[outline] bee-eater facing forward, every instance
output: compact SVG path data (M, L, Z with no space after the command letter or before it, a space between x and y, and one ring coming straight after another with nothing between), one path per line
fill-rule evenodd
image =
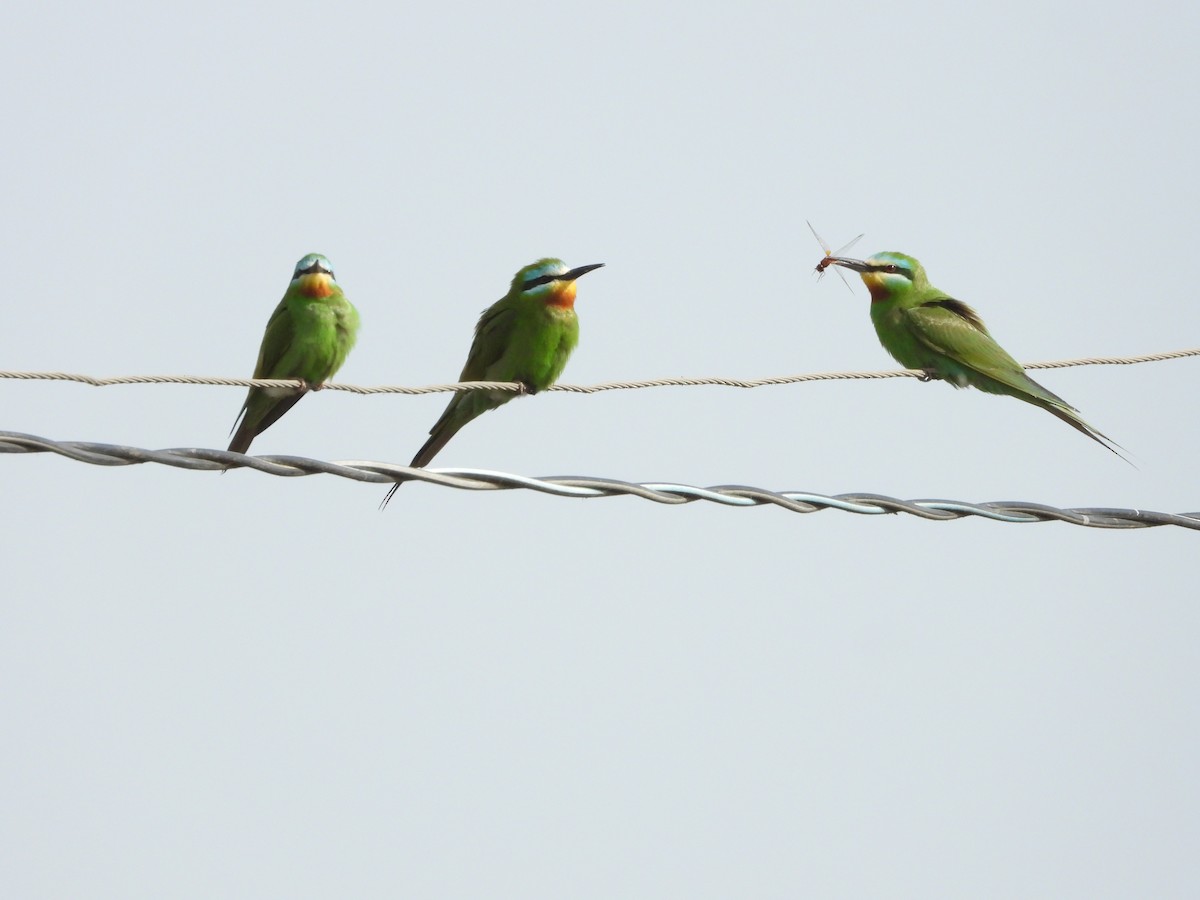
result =
M543 258L517 271L507 295L485 310L476 325L474 338L459 381L520 382L524 393L533 394L556 383L577 343L579 328L574 306L577 278L604 265L592 264L570 269L558 258ZM456 393L430 432L430 436L409 464L414 467L424 467L464 425L485 412L505 404L518 394L500 391L471 391ZM385 507L402 482L391 487L380 508Z
M1020 364L994 341L979 315L971 307L931 285L921 264L914 258L898 252L881 252L864 261L834 256L821 261L857 271L872 296L870 312L879 340L887 351L906 368L922 370L927 378L945 380L957 388L972 386L989 393L1012 396L1046 410L1121 457L1117 444L1082 419L1077 410L1030 378Z
M298 262L287 290L270 318L265 331L253 377L268 379L303 379L311 387L318 387L340 369L355 342L359 324L359 315L337 283L329 260L320 254L309 254ZM285 414L309 389L251 387L246 396L229 450L242 453L247 451L253 439Z

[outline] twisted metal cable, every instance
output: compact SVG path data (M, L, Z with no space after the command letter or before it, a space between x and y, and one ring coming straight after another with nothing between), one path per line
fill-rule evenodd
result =
M557 384L545 389L549 391L583 393L675 386L717 386L745 388L840 380L868 380L924 376L919 370L898 370L813 373L746 380L716 377L687 377L608 382L590 385ZM0 379L66 381L98 387L121 385L164 384L299 388L310 387L299 379L256 379L197 376L141 375L100 378L87 375L59 372L0 371ZM415 387L398 385L364 386L331 382L321 385L318 389L348 392L362 395L381 394L417 395L450 392L458 393L482 390L519 393L527 389L522 384L485 381L435 384ZM1053 369L1090 365L1131 365L1200 356L1200 347L1131 357L1096 357L1028 363L1023 366L1028 370Z
M214 471L243 467L273 475L289 477L328 474L362 482L386 484L406 480L418 480L445 487L479 491L525 489L562 497L588 498L627 495L665 504L684 504L699 500L740 507L774 505L796 513L810 513L828 509L867 515L903 513L925 519L944 521L974 516L1007 523L1060 522L1092 528L1127 529L1170 525L1200 531L1200 512L1174 514L1135 509L1099 508L1058 508L1044 504L1016 501L975 503L941 499L904 500L874 493L819 494L800 491L775 491L743 485L696 486L664 482L636 483L586 476L548 477L538 478L479 469L426 469L364 460L325 461L293 456L250 456L217 449L187 448L155 450L92 442L60 441L14 432L0 431L0 453L30 453L49 452L92 465L113 466L153 463L197 471Z

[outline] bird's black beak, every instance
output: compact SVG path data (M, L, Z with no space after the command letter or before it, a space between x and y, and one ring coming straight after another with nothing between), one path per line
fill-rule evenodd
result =
M848 258L831 256L825 258L827 264L837 265L860 273L873 271L871 267L864 261Z
M323 273L332 275L332 271L318 261L313 263L312 265L298 272L297 275L307 275L319 273Z
M581 266L570 270L562 275L556 277L556 280L565 281L573 281L577 279L581 276L589 272L604 266L604 263L598 263Z

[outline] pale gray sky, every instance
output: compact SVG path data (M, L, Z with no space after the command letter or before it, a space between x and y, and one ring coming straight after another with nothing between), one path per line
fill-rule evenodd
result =
M92 467L51 456L0 457L4 599L0 603L0 892L9 897L1195 897L1200 745L1194 531L1129 532L691 506L406 488L381 515L382 488L335 479ZM7 12L0 71L7 303L0 369L249 376L267 317L303 253L325 252L364 320L359 342L338 379L366 384L441 382L458 375L478 312L503 294L515 269L545 254L608 267L579 282L580 346L564 377L573 382L693 375L755 376L893 366L871 329L865 288L814 279L810 218L834 244L864 230L862 254L893 248L919 257L936 284L979 308L997 338L1021 360L1153 352L1200 344L1200 309L1186 290L1195 227L1199 13L1182 4L639 4L452 4L16 7ZM1135 470L1043 412L1013 400L909 380L742 390L703 388L523 398L470 424L437 459L446 466L819 491L1195 510L1197 361L1067 370L1037 376L1136 456ZM0 427L47 436L153 447L225 447L242 390L0 382ZM254 452L407 462L447 399L325 393L306 399L254 443Z

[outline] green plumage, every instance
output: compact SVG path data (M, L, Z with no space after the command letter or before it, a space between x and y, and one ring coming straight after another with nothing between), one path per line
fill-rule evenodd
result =
M602 264L568 270L561 260L546 257L516 272L507 295L485 310L478 321L469 355L458 380L464 381L520 382L530 394L546 389L557 381L578 341L579 327L574 307L575 279ZM455 434L471 420L512 400L517 394L499 391L457 392L430 431L430 436L409 464L414 467L425 467ZM391 487L381 506L385 507L402 482Z
M883 252L863 261L832 256L830 262L859 272L871 293L871 318L880 342L889 353L906 368L922 370L928 378L944 380L959 388L970 386L989 393L1015 397L1047 411L1120 456L1116 443L1087 423L1074 407L1030 378L1021 365L993 339L981 318L971 307L931 285L921 264L915 258L896 252Z
M358 313L337 284L328 260L317 254L309 254L298 263L291 283L267 324L253 377L269 379L303 379L312 388L318 387L334 375L344 362L355 342L359 325ZM298 389L253 387L248 391L228 450L245 453L254 439L287 412L310 388Z

